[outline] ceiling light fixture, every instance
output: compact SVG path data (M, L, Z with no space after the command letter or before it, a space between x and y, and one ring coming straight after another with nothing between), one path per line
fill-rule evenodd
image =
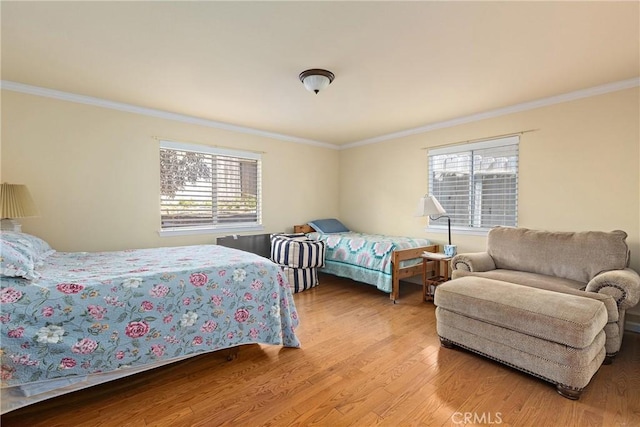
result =
M325 88L334 80L335 76L332 72L322 69L310 69L300 73L299 78L304 85L307 90L317 93L321 90Z

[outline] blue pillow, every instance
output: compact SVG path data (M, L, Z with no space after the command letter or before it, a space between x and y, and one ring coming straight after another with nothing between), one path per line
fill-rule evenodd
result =
M55 252L47 242L35 236L26 233L9 231L2 231L0 237L3 242L9 242L20 248L26 255L32 259L34 263L38 266L50 255Z
M350 230L342 224L339 220L332 218L328 219L321 219L312 221L308 223L312 228L318 232L326 234L346 232L349 232Z

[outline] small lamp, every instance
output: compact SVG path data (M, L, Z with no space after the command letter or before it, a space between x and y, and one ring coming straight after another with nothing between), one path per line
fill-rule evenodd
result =
M428 216L430 219L437 220L443 217L446 217L448 222L448 237L449 245L451 245L451 223L450 216L446 215L446 211L441 205L435 197L431 195L425 195L424 197L420 198L417 211L415 216ZM433 215L437 215L438 217L432 218Z
M37 215L37 210L26 185L2 183L0 186L0 230L21 231L21 225L12 218L17 218L28 217Z

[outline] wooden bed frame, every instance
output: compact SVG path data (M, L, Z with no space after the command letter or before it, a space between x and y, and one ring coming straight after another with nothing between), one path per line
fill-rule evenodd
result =
M439 252L438 245L425 246L394 251L392 254L392 291L389 298L394 302L399 298L399 284L401 279L403 279L423 274L423 263L407 267L400 267L400 263L406 260L418 258L424 252ZM315 231L311 226L306 224L302 225L294 225L294 233L310 233ZM434 261L428 261L426 266L427 272L427 277L433 277L435 270Z
M401 261L417 258L424 252L439 252L438 244L426 246L399 250L395 250L392 254L392 291L389 298L394 302L399 298L399 283L401 279L423 274L423 262L412 266L402 268L400 265ZM435 273L435 268L434 261L427 261L426 265L427 273L426 277L432 277Z

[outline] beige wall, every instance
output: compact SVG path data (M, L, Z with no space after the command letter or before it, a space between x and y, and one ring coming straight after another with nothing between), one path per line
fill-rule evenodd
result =
M427 152L423 148L531 129L540 130L522 135L520 147L519 225L524 227L562 231L623 229L627 232L632 256L631 266L640 272L640 131L639 88L626 90L517 113L366 146L341 151L340 162L341 183L340 202L340 216L349 227L361 231L414 236L425 236L440 244L446 243L446 235L425 232L426 219L413 217L418 198L428 191ZM485 236L463 235L454 231L452 238L459 251L479 251L485 248Z
M159 192L158 143L152 136L266 152L263 158L263 195L265 232L288 231L292 225L320 217L339 217L353 230L429 238L443 244L447 235L425 232L426 219L413 217L417 199L427 192L427 152L423 148L530 129L540 130L522 135L520 150L519 226L553 230L626 230L632 255L631 266L640 271L640 89L635 88L438 130L399 139L339 151L138 115L6 91L2 91L2 126L1 181L28 184L40 211L40 217L23 219L24 230L45 238L59 251L85 251L207 243L214 242L215 235L159 237ZM461 251L479 251L485 248L485 237L453 232L453 239Z
M2 182L27 184L40 212L40 217L22 219L23 230L39 236L50 242L55 249L63 251L88 251L210 243L215 243L215 235L160 237L159 188L159 145L154 136L182 141L252 150L263 151L263 222L266 232L290 231L292 226L318 216L338 216L338 150L300 144L173 121L7 91L2 91Z

